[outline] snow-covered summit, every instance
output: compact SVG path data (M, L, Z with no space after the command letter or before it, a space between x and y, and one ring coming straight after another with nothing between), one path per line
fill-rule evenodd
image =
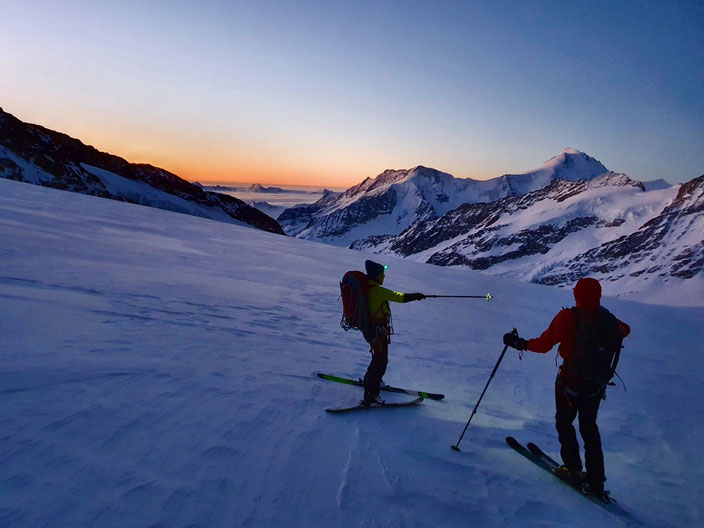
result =
M578 150L571 148L565 148L562 153L549 159L541 166L536 169L517 174L507 174L499 177L506 180L513 194L522 194L547 186L552 180L559 179L568 181L587 180L609 171L604 165L594 158Z

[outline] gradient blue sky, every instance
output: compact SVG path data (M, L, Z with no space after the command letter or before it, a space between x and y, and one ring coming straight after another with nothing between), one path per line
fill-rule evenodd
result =
M23 120L60 130L129 160L157 164L191 180L349 186L386 169L426 165L463 177L485 178L532 169L569 146L596 157L609 168L642 180L665 178L674 184L704 174L704 1L474 2L351 1L153 2L0 1L0 107Z

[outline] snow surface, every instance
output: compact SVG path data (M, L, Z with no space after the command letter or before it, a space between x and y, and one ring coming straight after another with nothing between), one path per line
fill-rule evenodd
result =
M553 425L554 354L506 354L457 453L448 447L456 442L500 354L502 333L516 326L524 338L538 336L561 306L571 306L571 292L454 268L442 268L386 257L388 287L439 294L494 294L495 301L438 299L393 306L395 328L386 383L446 393L445 401L425 401L420 407L331 416L322 409L356 401L360 389L314 378L315 370L354 377L362 375L370 358L359 333L341 331L338 281L344 271L362 267L365 254L181 214L0 179L0 465L0 526L68 526L295 526L429 527L474 526L622 526L626 523L588 502L510 450L503 441L506 434L537 443L557 458L558 446ZM701 526L704 429L699 416L704 385L704 309L664 307L608 298L603 303L633 328L618 368L629 389L611 388L599 418L610 488L625 509L649 526Z

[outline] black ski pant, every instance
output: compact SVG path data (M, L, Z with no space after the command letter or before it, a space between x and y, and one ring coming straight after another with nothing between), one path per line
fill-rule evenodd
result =
M379 395L380 391L380 383L386 371L388 360L388 331L383 327L378 327L371 332L367 333L364 337L371 346L370 350L372 354L372 358L364 377L364 397L365 401L371 401Z
M604 462L600 434L596 421L601 398L597 395L587 397L580 395L570 395L565 387L558 381L555 385L556 415L556 427L561 447L561 456L564 464L572 471L581 472L582 468L579 446L573 424L574 420L578 415L580 433L584 443L585 453L585 463L588 481L594 483L601 483L605 482Z

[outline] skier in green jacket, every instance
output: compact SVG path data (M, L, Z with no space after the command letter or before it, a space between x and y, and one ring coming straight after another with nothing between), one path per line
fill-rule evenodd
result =
M383 405L384 401L379 396L381 380L386 370L388 362L388 346L390 342L390 336L393 332L389 302L397 302L402 303L425 299L425 295L421 293L401 293L382 287L385 277L386 266L377 263L366 259L365 268L368 280L368 307L373 323L370 329L364 333L364 338L370 345L370 351L372 358L364 378L364 405Z

